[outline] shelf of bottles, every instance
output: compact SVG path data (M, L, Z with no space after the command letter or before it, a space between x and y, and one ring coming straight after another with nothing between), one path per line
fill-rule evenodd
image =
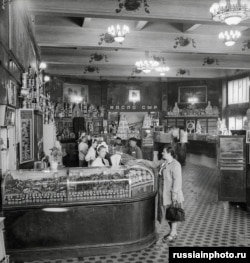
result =
M32 109L37 110L43 113L44 117L44 123L47 124L53 122L54 122L54 105L50 100L50 95L45 93L43 77L43 73L40 71L36 71L30 66L29 66L27 71L26 72L22 74L22 83L21 96L23 100L22 103L22 108L25 109Z

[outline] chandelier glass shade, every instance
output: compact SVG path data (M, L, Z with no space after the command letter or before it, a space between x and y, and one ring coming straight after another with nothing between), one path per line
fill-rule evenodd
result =
M115 41L119 43L123 42L126 36L129 32L129 27L125 25L122 26L122 27L118 24L116 27L112 25L113 26L108 27L108 33L113 36Z
M157 67L154 69L158 72L164 72L169 71L169 67Z
M219 21L228 25L236 25L240 23L240 22L249 18L250 14L250 1L248 0L221 0L217 3L214 3L210 8L210 12L212 17L214 21Z
M158 68L159 63L158 61L150 60L146 60L142 61L142 60L140 61L136 61L135 65L138 70L142 70L145 73L150 73L151 71L152 70L156 68L157 66Z
M160 74L160 76L164 76L167 74L165 72L169 71L169 67L160 67L162 66L158 67L155 68L156 72L159 72Z
M234 31L233 30L229 31L221 32L218 37L220 37L218 38L224 42L226 46L233 46L237 40L238 40L241 35L242 34L238 31L236 30Z

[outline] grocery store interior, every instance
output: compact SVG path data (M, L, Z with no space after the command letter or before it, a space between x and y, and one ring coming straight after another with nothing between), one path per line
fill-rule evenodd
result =
M177 0L70 0L0 0L0 209L0 263L29 262L58 263L69 262L100 263L135 262L168 262L170 247L250 247L250 156L250 2L245 0ZM184 211L185 217L171 220L168 212L177 203L179 213Z

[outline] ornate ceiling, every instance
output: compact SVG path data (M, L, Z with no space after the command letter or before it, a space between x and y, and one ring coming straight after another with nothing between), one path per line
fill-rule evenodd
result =
M233 47L226 47L223 42L217 38L220 31L231 30L229 26L214 22L211 18L209 9L215 0L147 0L145 6L144 1L136 0L38 0L27 0L29 9L34 25L35 37L41 51L41 57L48 65L48 72L55 75L78 76L93 79L125 79L138 78L148 80L161 80L181 78L217 78L230 76L250 70L250 19L233 28L240 31L242 36ZM163 66L171 67L164 78L154 71L148 74L136 70L134 65L136 60L142 60L147 58L158 59ZM120 44L112 41L105 36L108 26L117 24L129 26L130 32L126 37L124 42Z

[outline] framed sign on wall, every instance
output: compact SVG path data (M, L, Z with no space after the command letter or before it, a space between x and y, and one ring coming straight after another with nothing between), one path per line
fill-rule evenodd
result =
M207 103L207 86L180 86L178 92L178 103L185 104L194 102L197 103Z
M8 105L15 107L16 107L16 103L17 91L17 87L15 83L15 81L14 83L11 79L8 84L7 90L8 98Z
M63 102L68 103L78 103L87 104L89 101L89 94L88 87L87 85L75 84L64 83L63 86Z
M29 109L20 109L20 118L19 116L20 124L20 164L30 162L34 160L34 114L33 110Z

